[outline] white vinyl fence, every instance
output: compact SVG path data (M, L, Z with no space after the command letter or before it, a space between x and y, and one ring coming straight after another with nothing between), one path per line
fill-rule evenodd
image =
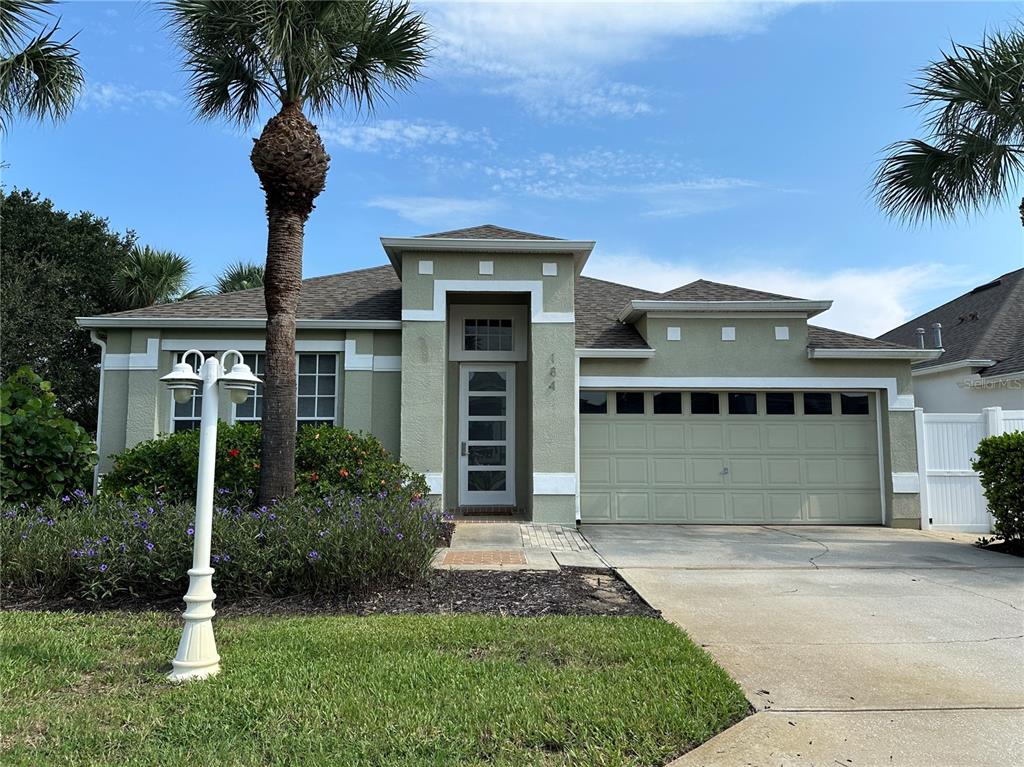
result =
M922 515L922 528L978 533L990 533L992 523L978 474L970 468L979 441L985 437L1024 429L1024 411L992 407L973 414L926 413L918 408L916 412Z

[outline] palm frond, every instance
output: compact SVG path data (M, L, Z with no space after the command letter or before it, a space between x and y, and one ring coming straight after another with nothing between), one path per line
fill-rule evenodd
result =
M33 119L63 120L70 114L84 86L84 76L79 60L79 52L71 44L74 38L64 41L55 40L55 36L59 29L59 22L28 41L21 50L12 50L13 46L19 45L20 33L30 21L32 12L38 10L39 3L18 2L14 11L9 10L6 0L1 6L0 19L5 19L0 26L0 37L7 37L3 42L3 53L0 57L0 131L6 131L10 122L18 115Z
M165 303L187 297L194 297L187 286L192 274L191 262L186 258L170 251L156 250L148 246L135 246L129 254L124 263L113 276L111 286L116 297L128 308L141 308L160 303ZM206 291L205 288L199 288L194 291ZM196 292L200 296L206 292Z
M37 15L50 15L46 7L53 4L55 0L5 0L0 5L0 45L6 51L10 51L19 45L19 41L28 36Z
M217 292L222 294L261 287L264 283L265 266L249 262L239 261L229 265L219 276L217 280Z

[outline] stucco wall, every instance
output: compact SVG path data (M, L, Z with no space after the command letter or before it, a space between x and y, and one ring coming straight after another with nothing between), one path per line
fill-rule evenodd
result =
M917 406L934 413L979 413L984 408L997 406L1006 409L1019 410L1024 409L1024 378L1019 380L991 382L972 374L966 369L913 377L913 387Z

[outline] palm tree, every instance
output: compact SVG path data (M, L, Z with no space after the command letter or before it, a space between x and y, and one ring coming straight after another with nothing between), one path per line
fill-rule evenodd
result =
M265 193L268 234L265 280L266 354L259 496L261 504L293 494L296 409L295 322L301 281L304 226L325 183L330 159L317 131L304 112L314 117L345 107L370 110L391 90L406 90L420 75L426 60L428 32L423 17L402 0L164 0L171 27L185 52L184 66L190 73L190 91L200 118L223 117L241 126L251 125L266 106L276 110L255 141L249 158Z
M157 304L193 298L207 294L207 289L203 287L188 289L188 284L192 275L191 262L186 258L169 251L155 250L148 246L142 247L134 246L123 263L114 274L111 282L112 292L127 309L141 308Z
M928 65L913 88L917 107L925 111L928 140L914 139L890 145L875 177L875 196L884 213L915 223L928 218L950 219L958 213L975 214L1018 190L1024 163L1024 28L988 34L977 47L954 44L950 53L943 53L941 59ZM1024 198L1020 206L1021 221L1024 226Z
M83 88L84 76L78 58L79 52L68 41L59 41L54 39L60 27L57 22L48 30L44 27L34 34L31 30L38 22L37 15L51 15L45 8L53 0L4 0L0 5L0 131L6 131L10 122L18 115L39 120L49 118L55 121L63 120L70 114Z
M217 291L222 294L264 286L264 266L244 261L239 261L229 265L217 279Z

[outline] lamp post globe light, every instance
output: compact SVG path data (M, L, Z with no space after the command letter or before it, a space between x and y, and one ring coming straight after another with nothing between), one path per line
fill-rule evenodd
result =
M237 350L223 352L219 361L215 356L205 357L198 349L185 352L169 374L160 379L172 390L175 402L184 403L198 390L203 394L201 414L192 567L188 570L189 586L185 596L184 629L168 678L174 682L204 678L219 672L219 660L212 626L214 593L212 586L213 569L210 565L216 447L218 419L218 388L221 384L229 392L232 403L243 404L261 382L251 371ZM187 361L190 356L197 359L198 375ZM225 372L226 362L233 355L236 360L229 372Z

